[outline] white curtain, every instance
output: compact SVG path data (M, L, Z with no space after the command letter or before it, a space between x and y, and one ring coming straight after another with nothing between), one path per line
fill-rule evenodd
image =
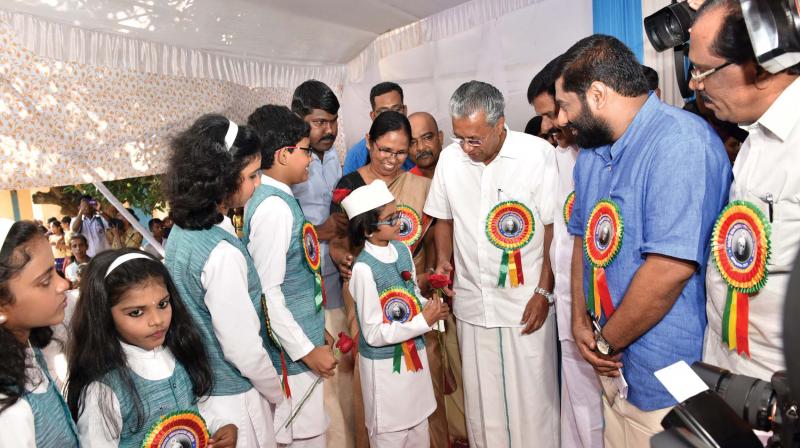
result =
M46 20L32 15L0 10L0 20L9 24L14 31L16 41L25 48L40 56L58 61L79 63L93 66L191 78L199 78L231 82L245 87L284 88L293 89L307 79L319 79L340 92L344 83L345 65L307 65L276 63L250 58L238 58L207 51L128 37L120 34L105 33Z
M527 88L533 76L549 61L563 52L578 40L592 33L592 17L591 0L475 0L382 35L348 65L342 113L348 118L344 125L348 146L358 141L369 130L369 89L381 81L395 81L403 87L409 112L426 111L434 115L447 136L451 134L451 125L448 113L448 102L452 93L461 83L473 79L489 82L500 89L506 100L506 119L511 129L521 131L534 113L526 98Z

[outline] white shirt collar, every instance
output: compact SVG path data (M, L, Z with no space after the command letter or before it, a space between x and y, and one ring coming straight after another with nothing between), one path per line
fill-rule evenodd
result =
M782 141L785 141L789 136L791 132L800 122L800 108L797 107L800 102L800 77L792 82L778 97L761 117L753 124L743 128L750 131L755 125L760 125L771 132Z
M236 236L236 230L230 218L226 216L223 216L223 221L215 225L221 228L231 234L235 236Z
M293 196L291 188L287 185L263 173L261 180L262 184L271 186L277 188L286 193Z
M127 358L146 359L153 359L158 357L162 355L164 351L163 346L159 346L151 350L146 350L134 345L128 344L121 340L120 341L121 346Z

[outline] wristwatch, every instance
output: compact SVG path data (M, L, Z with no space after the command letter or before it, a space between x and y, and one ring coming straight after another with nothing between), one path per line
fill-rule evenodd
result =
M596 341L597 351L602 354L608 356L612 356L616 354L616 351L612 345L604 338L600 332L596 332Z
M534 293L536 293L540 294L545 298L548 303L549 307L550 306L554 305L555 299L555 297L553 293L541 287L537 287L534 289Z

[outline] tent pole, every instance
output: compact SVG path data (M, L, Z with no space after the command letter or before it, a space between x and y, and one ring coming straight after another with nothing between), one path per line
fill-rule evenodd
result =
M158 252L163 258L165 255L165 251L163 247L141 223L131 215L121 202L114 196L102 182L93 182L93 184L103 195L137 231L139 231L142 235Z

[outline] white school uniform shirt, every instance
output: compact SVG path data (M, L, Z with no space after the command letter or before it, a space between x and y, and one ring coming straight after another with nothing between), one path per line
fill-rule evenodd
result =
M555 173L554 148L543 139L510 130L506 127L506 138L497 157L488 165L471 161L458 144L451 144L442 151L424 209L425 213L436 218L453 220L455 269L454 288L457 298L453 303L453 312L456 317L471 324L486 327L518 327L525 307L538 284L543 258L544 226L553 223L553 189ZM503 251L492 244L486 236L486 217L498 203L511 200L521 202L530 209L534 217L535 229L532 239L520 250L524 275L524 284L512 289L508 278L504 288L497 287Z
M110 387L100 382L93 382L87 388L83 403L83 412L79 417L77 424L79 437L82 447L91 448L117 448L120 439L118 435L111 434L108 427L122 428L122 416L118 399ZM151 350L145 350L136 346L127 344L120 341L128 365L133 372L148 380L160 380L170 377L174 371L176 360L170 350L162 346ZM210 433L213 434L219 427L232 422L228 420L213 419L203 415ZM111 410L109 425L107 425L103 411L106 406Z
M550 260L555 282L554 286L555 302L559 340L573 340L571 325L571 264L574 241L574 236L569 234L564 218L564 204L569 194L574 191L573 169L576 162L579 150L576 145L565 148L558 146L555 151L555 160L557 175L555 179L553 213L554 211L553 230L553 239L550 249Z
M27 400L20 398L17 402L5 410L0 415L0 447L31 448L36 448L35 421L32 409ZM26 389L35 394L46 393L50 383L36 361L33 351L29 346L26 350ZM1 393L0 397L6 397Z
M214 333L220 344L226 360L230 362L253 384L253 388L239 395L211 396L197 404L202 414L218 419L229 418L238 428L238 447L267 447L276 445L274 432L272 407L283 400L279 377L263 345L260 320L250 300L247 277L247 264L243 254L227 241L221 241L211 252L201 274L201 283L206 292L204 300L210 312ZM226 216L218 226L232 235L236 235L234 226Z
M785 296L791 270L800 246L800 169L800 77L788 86L768 109L755 123L741 127L750 133L742 146L733 166L733 182L730 189L730 201L743 200L750 202L760 209L765 218L769 220L769 206L766 199L768 193L773 197L773 218L771 226L771 255L768 265L769 274L766 285L755 295L749 299L749 336L750 360L722 346L721 327L728 288L711 258L707 270L706 283L708 296L707 307L708 322L704 350L704 361L719 365L736 373L755 376L767 381L775 371L785 369L782 338L782 320Z
M266 299L272 332L278 340L288 356L294 361L298 361L312 351L315 347L287 308L281 288L286 272L286 258L292 235L293 215L287 203L279 197L273 196L262 201L254 212L250 222L250 240L247 247L254 261ZM292 398L284 400L277 408L275 414L275 432L279 443L289 443L295 439L303 439L319 436L327 430L328 418L324 411L322 386L318 386L289 428L282 428L283 424L289 417L307 391L311 388L318 377L312 370L288 376ZM262 184L272 186L293 197L292 189L287 185L263 174Z
M370 435L410 429L428 418L437 409L425 347L418 352L423 368L419 371L410 373L402 362L400 373L393 372L393 359L372 360L363 356L358 357L360 367L366 426ZM424 334L431 330L422 313L418 314L408 322L385 324L378 291L371 268L364 262L356 262L353 267L349 290L355 300L361 333L368 344L377 347L403 342ZM377 246L366 241L364 250L383 263L395 263L399 255L393 245ZM415 293L424 307L426 300L415 285ZM412 275L416 286L416 274L412 270Z

